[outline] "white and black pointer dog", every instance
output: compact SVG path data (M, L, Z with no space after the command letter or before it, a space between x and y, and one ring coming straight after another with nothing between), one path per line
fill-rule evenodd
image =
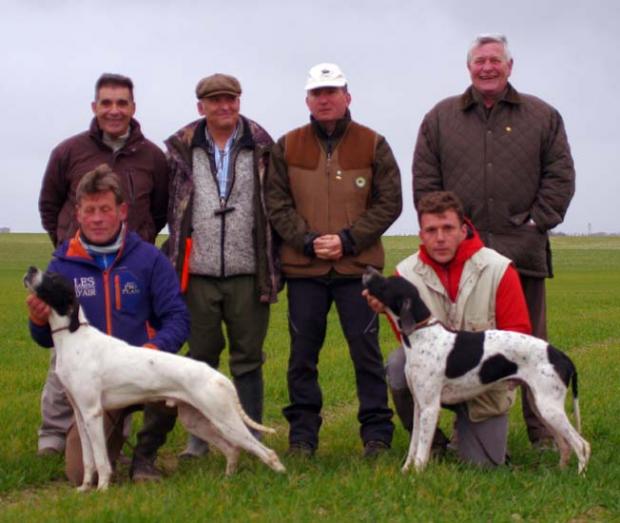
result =
M104 334L89 324L77 301L72 285L60 275L30 267L24 278L25 286L51 307L49 322L57 355L55 370L63 385L73 408L82 446L84 466L84 478L79 490L88 490L93 483L95 471L98 477L97 489L103 490L108 487L112 471L108 458L103 426L103 411L146 402L164 401L170 406L177 405L179 419L189 432L211 443L226 455L226 474L234 473L241 448L251 453L277 472L284 472L285 468L274 451L265 446L253 436L248 427L258 431L272 433L276 431L251 420L241 407L236 390L229 379L204 363L174 354L134 347L120 340Z
M490 330L479 332L452 331L446 328L432 316L413 284L401 277L393 276L386 278L370 267L363 276L363 283L370 293L384 304L401 333L406 355L405 375L415 403L413 432L403 471L407 471L413 462L416 471L422 471L428 463L433 436L442 404L456 404L477 396L496 383L509 380L527 385L532 392L537 412L552 433L560 453L560 467L567 466L572 448L577 457L579 474L584 472L590 456L590 444L579 434L580 420L577 387L577 373L574 364L565 354L544 341L528 335L508 331ZM566 392L571 381L577 430L569 422L564 407Z

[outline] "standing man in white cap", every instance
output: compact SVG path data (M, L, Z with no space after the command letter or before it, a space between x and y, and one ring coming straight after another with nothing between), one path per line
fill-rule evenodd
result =
M290 425L289 453L311 457L317 449L321 422L322 395L318 382L318 357L325 338L327 317L331 304L335 302L354 366L359 404L358 418L366 458L377 455L390 447L393 432L392 413L388 406L384 367L378 341L378 319L362 296L361 276L367 264L382 270L385 259L380 237L401 213L402 202L399 170L391 150L384 137L372 130L352 121L348 107L351 101L345 77L337 64L322 63L311 68L306 85L306 102L311 114L311 122L284 135L273 148L266 194L267 205L272 225L282 241L280 251L282 270L287 282L291 351L287 376L290 404L283 411Z
M190 356L218 369L221 354L227 343L222 329L225 324L228 340L230 370L244 410L256 421L261 422L263 402L263 344L269 322L269 304L276 300L278 281L275 267L270 229L264 204L263 187L272 139L262 127L239 113L241 89L239 81L231 75L215 74L201 79L196 88L197 106L201 118L185 126L166 141L171 178L169 222L170 236L167 248L169 256L179 275L191 317ZM200 456L208 450L207 444L192 436L181 457Z

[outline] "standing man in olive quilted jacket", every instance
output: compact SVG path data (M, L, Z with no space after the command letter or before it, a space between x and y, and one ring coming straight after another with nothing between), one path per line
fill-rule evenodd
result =
M378 337L378 319L362 296L361 276L367 264L382 270L384 263L381 236L400 214L402 204L399 169L386 139L374 131L351 120L348 108L351 98L344 75L336 64L322 63L311 68L306 85L306 102L311 114L311 122L284 135L273 148L267 184L266 199L271 223L282 241L280 252L282 271L287 281L291 351L287 376L290 404L283 411L290 425L289 453L311 457L318 445L322 403L317 367L320 351L325 338L328 311L334 301L354 365L359 403L358 417L365 457L373 457L389 448L393 434L392 413L387 404L387 389Z
M485 244L513 260L519 272L529 311L534 335L547 339L545 278L553 276L548 231L562 222L575 189L575 171L562 118L558 111L538 98L517 92L508 80L514 64L504 35L480 35L473 41L467 56L467 66L473 83L462 95L448 98L438 103L425 117L420 128L414 154L413 169L414 200L416 205L425 194L439 190L454 191L463 202L465 213L472 221ZM550 434L532 411L524 391L523 411L532 444L545 446L550 438Z

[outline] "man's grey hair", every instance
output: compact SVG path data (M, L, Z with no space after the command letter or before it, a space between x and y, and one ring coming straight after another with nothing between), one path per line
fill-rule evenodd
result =
M472 52L479 47L488 43L498 43L503 46L505 59L509 62L512 58L512 56L509 48L507 39L505 35L498 33L486 33L477 35L471 44L467 54L467 64L471 63L472 57Z

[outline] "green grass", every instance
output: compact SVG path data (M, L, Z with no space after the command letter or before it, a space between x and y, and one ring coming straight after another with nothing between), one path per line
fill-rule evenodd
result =
M568 470L559 471L555 452L538 453L529 447L519 407L512 410L509 441L513 465L497 470L478 470L449 459L433 463L422 476L399 472L408 445L408 434L398 425L391 453L372 463L362 461L353 373L336 315L332 312L328 336L321 356L320 377L325 403L320 449L312 462L285 457L287 427L280 410L288 402L285 379L288 348L285 295L274 308L266 347L266 423L278 429L278 435L264 438L281 456L289 472L277 476L251 456L243 455L236 476L224 478L224 459L216 454L194 463L177 463L176 456L184 444L185 433L177 426L160 453L160 462L168 477L158 485L133 485L128 481L126 468L121 467L118 482L106 493L78 494L64 479L61 458L36 458L36 431L39 421L39 398L48 363L48 353L29 340L21 277L30 264L45 266L52 250L48 239L41 234L0 235L0 357L0 521L316 521L620 521L620 458L620 402L618 396L620 377L620 238L553 238L555 278L548 281L549 339L569 353L580 370L581 405L585 437L591 442L593 454L586 478L577 477L574 457ZM387 272L418 245L414 237L386 237ZM381 340L385 355L396 345L390 329L383 322ZM442 426L450 428L450 414L442 415Z

